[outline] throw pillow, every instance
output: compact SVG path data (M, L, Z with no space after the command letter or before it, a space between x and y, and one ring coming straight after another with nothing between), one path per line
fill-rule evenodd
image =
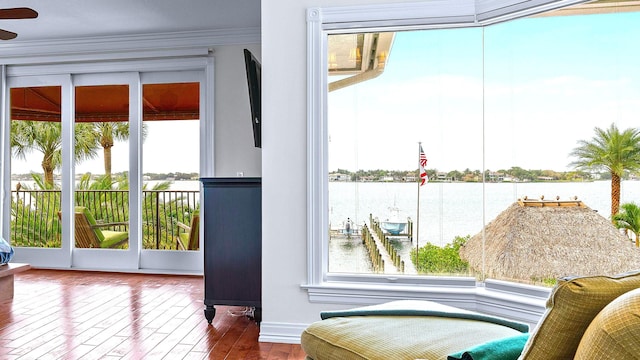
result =
M503 338L486 342L463 351L449 355L446 360L516 360L522 352L523 348L529 337L529 333L524 333L524 334Z
M636 358L640 352L640 288L626 293L617 298L609 304L596 316L587 329L580 343L576 352L575 360L629 359Z
M0 265L6 264L7 263L12 259L14 252L13 248L10 246L8 242L1 237L0 238Z
M573 359L581 339L590 323L604 307L619 296L629 291L640 287L640 272L636 271L613 276L595 276L568 278L560 279L547 301L547 308L537 328L533 331L530 339L526 344L520 359L525 360L560 360Z

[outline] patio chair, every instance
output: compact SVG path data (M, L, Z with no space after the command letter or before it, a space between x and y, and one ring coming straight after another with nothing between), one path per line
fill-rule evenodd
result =
M128 222L102 223L97 222L89 210L86 207L78 206L75 209L75 239L77 248L114 248L128 242L128 231L101 230L107 228L117 226L128 225Z
M178 229L178 247L183 250L198 250L199 246L199 214L193 214L191 219L190 226L180 222L176 222ZM180 229L185 230L180 232Z

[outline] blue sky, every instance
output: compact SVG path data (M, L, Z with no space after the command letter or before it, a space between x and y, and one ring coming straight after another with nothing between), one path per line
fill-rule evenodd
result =
M482 168L483 160L486 169L495 170L518 166L531 169L569 170L569 154L580 139L591 139L595 126L603 128L615 122L621 129L640 126L640 22L640 13L611 14L521 19L485 28L413 31L397 33L384 74L376 79L330 93L329 98L329 169L379 169L404 170L417 168L417 145L420 140L429 160L428 167L444 171ZM482 143L483 121L486 142ZM483 35L484 39L484 70L483 65Z

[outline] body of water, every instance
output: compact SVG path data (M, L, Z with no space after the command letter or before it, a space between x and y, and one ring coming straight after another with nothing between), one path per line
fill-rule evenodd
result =
M171 183L169 190L180 191L199 191L201 182L198 180L182 180L178 181L170 181ZM15 190L18 182L30 189L36 189L35 181L19 181L11 180L11 189ZM147 189L152 189L154 185L165 181L154 181L144 181L143 184L146 185Z
M555 199L557 195L562 200L569 200L575 196L607 219L610 214L610 181L595 181L593 182L547 182L525 183L444 183L430 182L420 188L420 203L419 226L414 224L414 231L419 230L419 242L429 242L440 245L448 243L457 236L474 235L481 231L483 224L488 223L520 197ZM416 183L391 183L369 182L365 183L343 182L329 182L329 217L332 227L337 228L348 218L360 226L369 220L369 213L383 221L390 213L390 208L397 207L400 211L401 218L411 217L414 223L417 221L418 187ZM621 203L630 202L640 203L640 181L622 181ZM172 181L170 190L200 190L200 181L196 180ZM159 181L145 181L149 189ZM23 185L34 187L33 181L22 181ZM17 181L12 181L12 189L16 188Z
M201 183L199 180L182 180L178 181L171 181L171 184L169 190L182 191L199 191ZM146 181L143 183L147 185L147 189L152 189L155 184L161 183L164 181Z
M518 199L523 197L553 199L559 196L561 200L569 200L576 196L588 206L606 218L610 217L610 181L596 181L592 182L547 182L525 183L442 183L430 182L420 188L419 242L430 242L441 246L452 241L457 236L474 235L481 231L484 224L489 222ZM410 217L416 222L418 201L418 186L414 183L373 183L329 182L329 210L331 227L339 227L348 218L352 219L357 225L368 224L369 213L383 221L388 216L390 208L397 207L403 218ZM640 203L640 181L623 181L622 186L621 203L630 202ZM414 223L414 232L419 227Z

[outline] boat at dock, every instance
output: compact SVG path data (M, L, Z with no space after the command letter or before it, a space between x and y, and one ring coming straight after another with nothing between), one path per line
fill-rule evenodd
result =
M396 207L391 207L389 215L386 219L379 222L381 229L391 235L399 235L404 233L406 229L408 222L401 220L400 215L400 210Z
M380 225L383 230L388 233L392 235L398 235L405 231L406 225L406 223L397 222L389 221L381 221Z

